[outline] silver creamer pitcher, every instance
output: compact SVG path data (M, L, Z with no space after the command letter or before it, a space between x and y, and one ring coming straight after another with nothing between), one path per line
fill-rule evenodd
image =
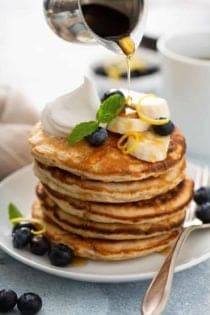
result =
M122 50L119 45L119 40L124 37L130 37L136 48L138 47L143 35L146 13L146 7L145 0L44 0L44 9L46 20L53 31L60 37L70 42L83 43L97 43L101 44L110 50L117 53L122 53Z

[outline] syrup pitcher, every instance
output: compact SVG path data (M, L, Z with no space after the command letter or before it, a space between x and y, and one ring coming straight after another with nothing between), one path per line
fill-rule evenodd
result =
M146 13L146 7L145 0L44 0L44 10L47 22L53 31L60 37L70 42L81 43L99 43L115 53L123 53L128 56L131 56L135 51L139 45L143 35Z

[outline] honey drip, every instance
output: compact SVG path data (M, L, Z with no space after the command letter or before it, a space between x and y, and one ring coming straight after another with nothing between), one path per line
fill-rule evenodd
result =
M130 94L131 86L131 59L135 52L135 45L130 36L126 36L126 37L121 38L118 42L119 45L122 50L126 56L127 67L127 71L128 89L128 98L127 96L128 105L133 102Z
M131 36L128 36L124 37L118 40L118 43L124 54L128 57L132 57L135 52L135 45L131 38L129 37Z
M127 60L126 58L127 64L127 72L128 88L128 98L129 104L132 103L132 99L130 91L131 91L131 57L133 56L127 56Z

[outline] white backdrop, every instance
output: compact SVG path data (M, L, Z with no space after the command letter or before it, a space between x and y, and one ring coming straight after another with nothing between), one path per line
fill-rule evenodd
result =
M36 107L40 109L44 106L45 102L63 93L65 93L78 77L85 73L90 62L99 56L112 54L101 47L97 46L91 47L71 44L60 39L49 29L44 19L42 9L42 0L0 0L0 83L8 83L24 92L32 101ZM162 33L164 29L168 31L174 24L180 27L191 18L195 28L201 21L210 25L210 0L149 0L150 6L147 27L147 34L153 34L155 29L157 33ZM172 17L165 13L170 3L175 9L174 13ZM193 17L188 8L194 8L195 15ZM184 10L176 11L177 6L181 4ZM164 24L167 20L169 24L168 28ZM200 9L202 6L204 10L201 13ZM209 17L207 20L207 13Z
M37 108L42 108L45 102L55 97L68 91L69 87L73 85L76 80L82 76L86 71L90 62L97 56L103 54L108 54L110 53L100 46L91 46L77 45L66 42L55 35L50 29L45 21L42 10L42 0L0 0L0 83L7 83L24 92L32 101Z

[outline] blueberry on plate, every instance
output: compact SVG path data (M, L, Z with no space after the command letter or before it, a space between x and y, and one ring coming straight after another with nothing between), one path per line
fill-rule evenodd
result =
M12 237L13 246L18 249L21 249L25 247L30 242L31 238L31 230L27 227L22 227L13 232Z
M102 127L99 127L95 132L90 135L86 137L86 139L91 145L95 146L99 146L103 144L107 139L108 137L108 133L106 129Z
M42 306L42 300L38 294L32 293L28 292L30 293L25 293L21 295L18 299L17 304L17 306L22 315L32 315L37 314L40 310Z
M210 223L210 202L208 202L206 203L201 205L197 208L196 213L197 218L201 220L204 223Z
M0 290L0 312L5 313L11 311L13 309L17 302L17 294L12 290L8 290L2 289L4 290Z
M203 204L207 202L210 202L210 187L201 187L195 191L194 196L194 201L199 205Z
M33 224L30 222L25 221L18 223L14 225L12 232L12 234L18 229L23 228L21 227L26 227L30 229L30 230L34 229L35 231L35 228Z
M38 236L33 236L30 243L30 249L33 254L41 256L48 252L48 251L50 248L50 244L48 240L45 236L41 235L36 235Z
M153 125L153 129L155 133L162 136L166 136L169 135L174 131L175 127L174 123L170 120L169 122L163 125ZM161 117L161 118L158 119L166 119Z
M48 256L52 265L62 267L64 267L71 263L72 259L73 261L74 255L73 250L66 245L62 244L56 244L52 245L48 253Z
M102 102L109 97L113 95L118 94L122 95L124 97L123 91L122 93L120 90L115 89L111 89L111 90L106 91L103 96L101 100Z

